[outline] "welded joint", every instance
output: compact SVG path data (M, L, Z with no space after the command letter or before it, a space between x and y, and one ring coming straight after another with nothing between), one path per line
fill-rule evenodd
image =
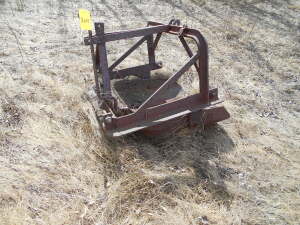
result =
M178 36L181 37L182 37L184 32L187 27L188 29L187 25L183 25L182 28L181 27L178 33Z
M169 21L169 25L180 26L181 23L179 19L172 19Z

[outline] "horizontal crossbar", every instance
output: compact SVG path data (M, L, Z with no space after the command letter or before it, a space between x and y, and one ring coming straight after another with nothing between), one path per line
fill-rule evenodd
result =
M161 69L162 67L162 65L157 63L153 64L147 64L139 66L123 69L122 70L112 71L110 72L111 78L112 79L120 79L130 75L136 76L143 77L149 72L152 70Z
M128 124L128 120L126 121L121 121L122 117L118 118L114 118L113 121L119 125L118 128L108 129L106 132L110 135L116 137L135 132L139 130L157 125L162 123L168 121L193 113L203 110L208 110L213 107L221 103L223 101L217 101L209 105L205 104L201 104L201 101L199 101L199 94L191 96L169 103L167 103L150 108L146 110L147 118L141 118L137 115L133 114L126 116L130 120L132 120L132 123ZM210 118L211 121L215 118ZM165 108L164 110L161 108Z
M100 44L104 42L109 42L119 40L132 38L136 37L145 36L157 33L166 32L168 31L169 27L169 25L157 25L159 26L148 27L134 30L118 31L120 32L105 33L103 39L101 39L97 36L93 35L91 39L89 37L84 38L84 41L85 45L90 45L92 40L93 45L94 44Z

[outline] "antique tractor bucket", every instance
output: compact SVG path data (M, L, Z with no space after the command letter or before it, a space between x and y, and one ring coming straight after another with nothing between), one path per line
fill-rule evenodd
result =
M229 114L223 106L218 98L218 89L209 89L208 68L208 53L207 44L201 33L197 30L189 28L185 26L180 26L180 20L171 20L169 24L164 24L153 22L148 22L147 27L139 29L105 33L103 23L95 23L95 35L89 30L89 36L84 38L84 44L90 46L93 64L95 82L94 93L94 97L89 99L94 103L98 119L105 134L116 137L139 131L152 135L175 131L179 128L200 125L204 127L229 118ZM162 35L177 35L184 48L189 56L189 60L182 65L179 70L160 83L159 86L153 87L153 92L144 101L134 105L128 104L120 99L115 87L112 84L113 80L123 80L131 76L137 77L136 86L152 80L152 76L151 71L161 69L163 64L156 62L155 51ZM193 66L198 74L199 82L199 88L198 93L183 97L170 97L164 93L175 89L174 85L183 74ZM122 56L109 66L107 56L106 43L119 40L132 38L141 36L141 39L122 55ZM147 44L148 62L144 65L117 70L116 67L128 56L140 46L144 41ZM191 50L186 39L193 39L197 47L194 52ZM125 82L128 86L123 87L128 94L135 93L134 87Z

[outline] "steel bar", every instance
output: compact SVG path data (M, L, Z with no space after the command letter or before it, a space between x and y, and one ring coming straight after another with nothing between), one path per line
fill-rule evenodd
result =
M107 56L106 51L106 45L104 41L103 43L99 44L99 57L101 68L100 68L102 73L103 81L103 94L108 97L112 97L111 92L110 78L108 68ZM104 23L95 23L95 25L96 35L97 35L101 38L103 38L104 34Z
M149 35L147 37L147 48L148 52L149 64L154 64L155 62L155 54L153 46L153 34Z
M140 29L124 31L110 33L106 33L105 38L105 40L106 42L119 40L124 39L132 38L134 37L145 36L153 34L167 31L169 28L169 26L167 25L158 25L160 26L142 28Z
M116 71L112 71L111 74L111 79L118 79L123 78L130 75L138 76L144 78L144 75L151 71L152 70L154 70L162 68L163 67L159 64L156 63L152 64L147 64L139 66L128 68Z
M96 64L97 72L100 72L100 61L99 50L99 46L97 43L96 48L96 57L95 55L96 59L95 57L96 61Z
M134 123L129 126L119 126L119 128L108 130L106 131L108 135L115 137L124 135L148 128L146 134L148 130L151 134L152 128L153 128L156 134L160 134L163 129L167 126L166 132L170 133L170 130L174 129L174 124L181 125L182 127L199 125L200 124L204 126L210 125L229 118L230 116L226 109L222 106L217 106L219 103L209 106L204 106L198 105L198 107L186 109L187 110L175 111L167 115L158 117L152 120L139 120L134 117Z
M138 123L146 119L146 117L153 119L154 118L161 116L166 113L170 112L170 113L175 109L180 109L185 108L182 110L190 109L194 107L197 107L201 105L204 107L205 103L200 99L201 95L202 94L198 93L184 98L178 99L176 99L171 102L166 103L150 107L142 111L123 116L117 118L113 118L113 123L116 128L121 127L132 126L132 124ZM217 101L218 99L219 98L212 93L216 93L216 89L213 89L209 92L213 94L211 95L210 96L210 101ZM148 112L147 114L147 110L149 110Z
M152 115L151 114L151 119L157 118L159 117L166 116L163 114L173 113L168 109L180 108L181 112L189 108L193 107L197 107L202 104L201 103L200 95L199 93L187 97L182 99L176 100L172 102L156 106L157 108L153 107L154 110L155 108L157 113L156 116ZM116 118L113 118L112 122L116 128L126 127L135 125L146 119L146 111L142 111L140 112L136 112L131 114ZM162 108L165 110L160 110L160 108Z
M116 66L117 66L127 57L138 47L146 40L146 37L141 38L137 43L136 43L127 51L118 59L109 67L109 71L113 70Z
M178 80L181 75L188 70L189 67L194 64L199 57L199 54L197 53L190 58L188 62L187 62L174 74L158 89L138 108L137 112L142 110L151 105L159 96L162 92L166 90L168 86Z
M118 32L106 33L104 36L104 38L100 38L96 36L98 35L91 37L93 38L85 38L84 40L84 44L89 45L91 41L94 44L99 44L103 42L107 42L125 39L137 37L142 36L146 36L152 34L164 32L167 32L169 28L169 25L160 25L156 26L153 26L139 29L133 30L120 31Z
M209 101L209 86L208 59L208 49L206 41L202 34L197 30L189 28L185 28L183 31L182 36L192 38L196 41L198 48L198 52L200 53L199 62L199 68L198 72L199 78L199 85L200 89L201 97L207 104ZM178 33L181 29L181 27L172 25L169 25L169 27L168 31L164 31L166 32L174 35L178 35ZM153 26L155 27L163 24L160 23L149 21L147 26Z
M100 88L98 76L97 69L97 65L95 53L94 49L94 45L92 44L90 44L91 55L92 57L93 67L94 73L95 87L95 91L98 98L98 102L100 99ZM92 37L92 31L90 30L87 32L89 33L89 37Z
M178 99L177 99L172 102L169 102L158 105L153 106L145 109L147 118L147 120L155 119L158 115L162 115L163 113L161 112L174 112L182 110L187 110L189 109L193 111L192 108L197 107L200 105L203 105L200 107L207 107L208 105L199 100L200 94L196 94L184 98ZM210 92L210 101L217 101L219 97L215 96L216 89L211 89ZM176 102L175 105L173 102Z
M187 53L189 57L192 57L193 54L191 50L188 45L183 36L179 36L179 38ZM197 73L199 69L199 68L197 64L198 63L194 63L194 65L196 69Z
M154 41L153 46L154 51L157 47L159 41L162 35L162 33L158 33Z
M203 103L200 98L200 94L196 94L172 102L163 104L148 108L147 110L142 113L135 113L120 117L112 119L111 127L107 126L107 131L110 135L114 136L118 136L137 131L142 129L160 124L176 118L178 118L189 115L189 114L198 112L203 110L204 111L211 109L217 106L221 101L208 105ZM225 114L210 116L210 121L217 122L229 118L229 113ZM208 121L204 121L205 123L210 122ZM201 118L198 119L201 121Z

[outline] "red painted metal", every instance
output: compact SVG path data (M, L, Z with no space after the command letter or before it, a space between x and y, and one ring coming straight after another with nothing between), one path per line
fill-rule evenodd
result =
M104 113L99 116L99 120L105 133L112 136L120 136L138 131L153 135L165 132L175 131L182 127L190 127L198 125L206 126L223 120L229 118L229 114L224 107L219 105L217 88L209 90L208 67L208 53L207 44L201 33L197 30L189 28L185 26L180 26L180 20L173 20L167 25L149 21L147 27L139 29L107 33L104 32L104 23L95 23L95 36L89 31L89 36L84 39L85 44L91 46L91 51L96 85L95 90L99 104ZM190 58L179 70L171 76L144 102L138 108L120 107L117 100L112 96L111 83L111 79L121 79L127 76L132 75L143 78L151 78L150 74L152 70L159 69L163 66L155 61L155 51L160 39L163 34L177 35ZM199 93L184 98L176 99L162 99L162 94L184 74L191 66L195 67L199 77ZM107 59L106 42L137 37L142 36L142 38L109 67ZM133 67L117 71L114 69L139 46L146 41L147 43L148 57L149 63L144 65ZM197 48L194 54L184 38L190 38L195 41ZM93 49L96 44L96 51Z

